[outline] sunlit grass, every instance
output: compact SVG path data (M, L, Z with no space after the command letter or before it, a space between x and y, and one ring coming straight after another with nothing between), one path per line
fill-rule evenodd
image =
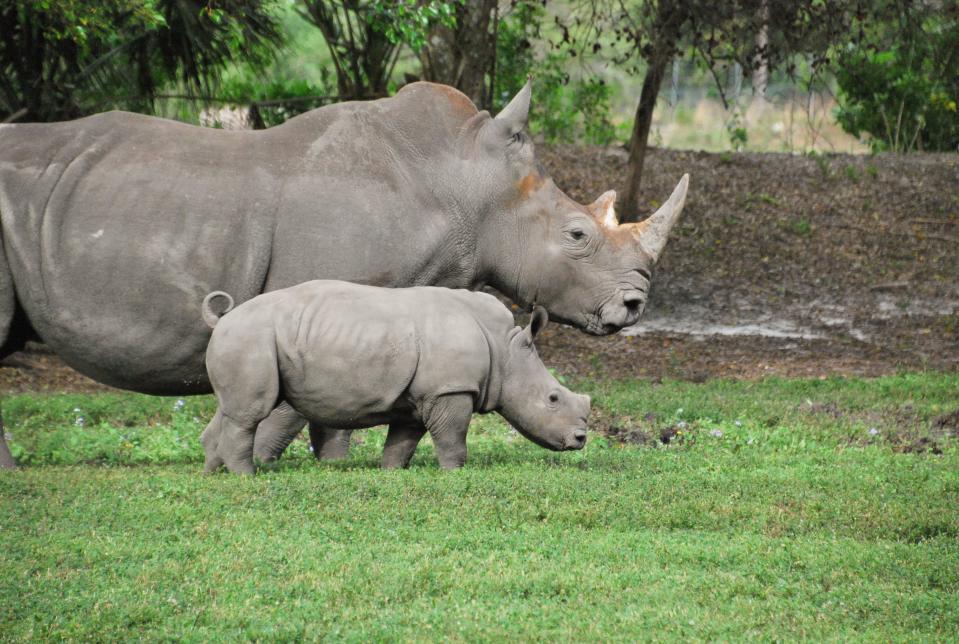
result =
M230 475L201 476L197 436L213 409L210 398L172 399L130 395L15 396L4 401L5 420L25 469L0 475L0 631L4 639L417 639L909 639L949 639L959 628L959 455L955 438L935 420L959 407L959 375L922 374L869 380L851 379L689 383L572 382L594 396L595 424L653 437L640 448L593 435L585 451L549 453L520 438L494 415L474 418L468 465L458 472L439 471L427 439L407 471L385 472L376 468L384 431L360 432L350 461L317 465L301 440L279 464L249 479ZM906 451L921 436L937 448Z

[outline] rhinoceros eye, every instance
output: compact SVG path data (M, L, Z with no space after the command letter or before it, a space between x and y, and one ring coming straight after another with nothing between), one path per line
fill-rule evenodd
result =
M585 232L579 229L573 229L568 233L571 238L576 241L580 241L585 238L586 235Z

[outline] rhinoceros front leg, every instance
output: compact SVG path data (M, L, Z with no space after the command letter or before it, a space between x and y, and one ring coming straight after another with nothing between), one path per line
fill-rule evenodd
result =
M2 417L2 411L0 411L0 469L16 469L16 463L12 456L6 441L4 427Z
M351 430L330 429L310 422L309 433L315 458L322 460L342 460L349 456L350 443L352 434Z
M301 431L307 422L305 418L293 409L287 402L283 401L275 408L267 418L260 423L256 430L254 442L254 457L263 463L270 463L276 461Z
M467 453L466 435L473 410L473 397L469 394L448 394L440 397L424 416L424 421L434 443L440 467L446 469L459 468L465 464Z
M390 424L384 448L381 466L385 469L407 468L418 444L427 430L423 424L410 418L410 421L398 421Z

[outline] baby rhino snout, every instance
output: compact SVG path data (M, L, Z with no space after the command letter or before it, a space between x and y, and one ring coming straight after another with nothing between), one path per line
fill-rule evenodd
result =
M577 406L579 414L578 423L572 430L567 438L565 448L568 450L576 450L581 449L585 446L587 435L586 427L591 407L591 401L589 396L583 395L576 395Z

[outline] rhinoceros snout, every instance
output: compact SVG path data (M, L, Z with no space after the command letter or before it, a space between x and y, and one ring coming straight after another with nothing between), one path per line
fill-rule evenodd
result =
M622 326L630 326L634 324L638 321L644 310L645 306L645 294L640 291L629 291L623 294L623 306L624 310L623 315L624 317Z
M565 441L564 448L566 450L577 450L582 449L585 445L587 437L587 433L585 428L576 428L568 435Z

